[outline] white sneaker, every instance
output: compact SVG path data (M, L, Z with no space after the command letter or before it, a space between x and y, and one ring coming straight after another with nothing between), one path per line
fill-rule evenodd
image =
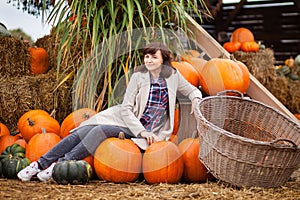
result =
M41 171L38 167L38 163L36 162L32 162L30 165L23 169L17 174L18 178L22 180L23 181L29 181L32 177L33 176L40 172Z
M37 175L37 176L39 180L45 182L49 180L50 178L51 180L53 169L56 163L52 163L48 168L42 171L40 171Z

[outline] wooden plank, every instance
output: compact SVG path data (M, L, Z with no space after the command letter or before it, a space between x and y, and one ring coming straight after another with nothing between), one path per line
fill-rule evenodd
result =
M190 38L195 38L195 43L211 58L218 57L221 55L226 58L230 58L230 54L212 37L193 19L186 13L187 22L189 29L193 30L193 34ZM299 123L295 116L291 112L275 97L260 83L254 76L250 75L250 85L246 93L252 98L263 103L272 107L280 111L293 120L297 123Z

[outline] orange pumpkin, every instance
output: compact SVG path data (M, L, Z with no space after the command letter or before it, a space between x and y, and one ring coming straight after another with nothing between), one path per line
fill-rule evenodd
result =
M35 75L40 74L46 73L48 71L49 67L49 57L47 52L44 48L38 47L29 47L30 57L30 69L31 73Z
M151 144L146 150L143 157L143 172L145 180L150 184L164 183L168 183L173 184L179 182L182 176L183 170L183 161L181 157L179 149L177 145L170 141L160 141Z
M21 138L20 136L5 135L1 136L0 137L0 156L2 153L6 148L6 147L10 146L16 142L14 141L16 141Z
M172 66L178 70L182 75L185 79L193 85L197 87L199 86L199 80L198 73L193 66L189 63L185 61L179 62L174 61L170 63L172 64Z
M70 134L70 130L71 130L79 126L81 122L82 122L88 119L92 116L96 114L96 111L88 108L82 108L77 110L76 110L69 114L63 121L61 125L60 133L60 137L63 138Z
M26 147L25 155L26 159L27 157L31 162L36 161L43 155L46 153L56 145L61 139L56 133L46 132L46 130L44 129L40 129L40 132L35 134L29 141Z
M233 31L232 36L231 34L230 42L253 42L254 40L254 36L253 34L249 29L245 28L241 27L243 28L239 28Z
M20 122L20 126L18 128L23 138L28 142L35 134L40 133L42 128L45 128L47 132L54 133L58 135L59 137L60 133L60 125L58 121L49 115L41 114L35 114L25 119L23 120L25 121Z
M300 114L296 113L294 115L299 121L300 119Z
M84 160L88 163L89 163L93 171L93 174L95 172L94 165L94 159L93 155L90 155L82 159Z
M26 149L27 143L25 140L26 139L21 138L17 140L13 143L15 143L18 144Z
M0 124L0 136L6 135L10 135L10 132L8 128L5 124L1 123Z
M245 52L258 52L259 50L259 44L254 41L252 42L242 42L241 46L241 50Z
M172 135L177 135L179 127L180 119L180 107L179 103L177 103L175 104L174 119L174 126L173 130Z
M130 182L136 181L141 171L142 155L139 148L134 144L132 140L128 139L124 139L124 134L120 134L119 138L109 138L103 141L98 147L95 152L94 157L94 165L95 171L98 177L105 180L119 183Z
M183 160L184 164L184 168L182 180L189 182L204 182L211 179L212 177L213 176L209 174L207 169L206 168L198 158L200 148L199 139L198 137L196 138L187 138L181 141L178 147L182 155Z
M17 124L18 128L18 129L23 126L24 123L27 123L27 119L30 118L35 115L42 115L40 114L49 115L50 117L49 113L43 110L37 109L33 110L30 110L24 113L19 119Z
M215 95L219 92L225 90L237 90L241 92L241 93L245 93L249 86L250 80L250 74L247 68L243 63L234 61L229 59L213 58L205 64L202 71L200 78L200 84L205 93L209 95Z
M241 46L241 42L235 41L237 42L225 42L223 45L224 49L228 51L229 53L233 53L239 50L240 50Z

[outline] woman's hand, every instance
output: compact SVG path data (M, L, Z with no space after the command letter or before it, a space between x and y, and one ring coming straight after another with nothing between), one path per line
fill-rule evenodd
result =
M196 107L197 103L198 102L202 99L196 97L196 99L195 97L192 101L191 111L190 114L193 114L194 112L194 108Z
M160 140L157 135L152 132L142 131L140 135L147 140L147 142L149 145L155 142L160 141Z

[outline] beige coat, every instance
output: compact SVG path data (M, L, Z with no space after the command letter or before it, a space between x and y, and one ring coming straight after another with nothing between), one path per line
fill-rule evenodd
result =
M87 125L105 124L110 125L115 125L124 127L128 127L136 137L143 131L145 131L145 129L139 120L144 112L145 108L147 102L150 89L150 77L149 72L145 73L139 72L135 72L132 76L128 85L126 91L122 104L111 107L105 110L98 113L89 119L81 123L79 127ZM170 77L166 79L168 91L169 99L169 117L164 125L160 130L154 131L160 139L164 139L168 140L172 133L174 125L174 115L176 99L176 93L179 92L186 96L191 100L196 97L201 98L202 96L201 92L195 87L188 83L178 71L174 72Z

